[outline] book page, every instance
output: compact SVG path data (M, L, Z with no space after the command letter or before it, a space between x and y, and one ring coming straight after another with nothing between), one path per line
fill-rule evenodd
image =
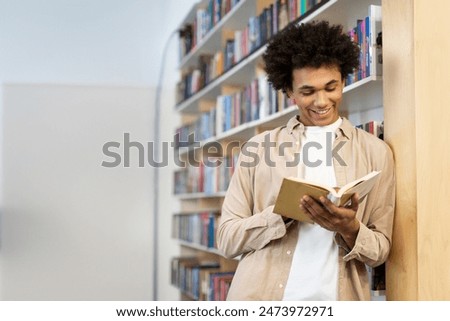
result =
M338 204L340 206L346 205L351 198L353 194L357 193L360 199L361 199L367 195L373 187L378 179L379 171L373 171L365 176L346 185L339 190L340 200Z

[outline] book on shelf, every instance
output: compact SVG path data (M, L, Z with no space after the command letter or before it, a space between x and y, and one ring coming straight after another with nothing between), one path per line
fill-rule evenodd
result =
M327 198L338 206L345 206L350 200L353 194L357 193L360 200L368 194L375 184L379 175L380 171L372 171L372 172L339 188L335 188L321 184L312 182L296 177L289 177L283 179L275 205L273 212L292 219L305 222L312 223L312 221L306 213L299 207L301 198L305 195L307 195L318 201L322 196Z
M177 257L172 259L171 283L175 286L194 299L199 300L202 295L202 276L201 271L208 270L215 271L219 271L220 266L219 262L207 260L196 257Z
M198 257L194 257L190 256L192 257L180 257L172 258L171 263L171 284L178 287L181 282L181 272L180 274L181 269L186 263L191 262L198 262Z
M209 278L209 282L208 301L222 301L226 300L226 297L234 275L234 272L215 272L210 274Z
M228 188L235 165L235 155L226 155L224 156L208 156L208 159L198 161L197 164L191 164L185 168L177 171L174 174L174 194L178 195L182 194L197 193L203 193L206 195L211 195L220 192L224 192Z
M210 300L211 297L213 297L213 293L214 289L211 289L210 284L211 286L211 281L210 281L213 276L214 275L221 272L220 268L216 268L214 269L204 269L200 270L200 293L199 300L202 301L206 301Z
M289 14L287 4L287 0L279 0L278 2L277 0L278 16L278 30L280 30L284 28L288 25L289 21Z
M381 35L382 11L380 6L374 5L370 5L368 9L368 15L362 19L358 19L354 28L350 29L347 33L353 42L357 43L360 50L360 67L347 77L346 82L346 86L370 76L382 76L382 51L380 39Z
M193 34L192 25L190 24L186 24L186 25L181 28L180 27L179 36L180 43L179 50L179 57L180 61L187 53L189 53L193 46Z
M231 281L234 275L234 271L227 270L227 267L222 267L219 262L206 260L193 256L189 256L187 257L177 257L172 259L171 264L171 284L179 288L181 291L195 300L200 300L221 301L226 299L226 298Z
M188 22L181 28L179 36L180 42L180 60L192 51L207 35L221 20L221 19L239 3L239 0L209 0L206 6L200 7L196 10L195 16L193 21Z
M217 228L220 212L216 211L201 211L201 212L186 214L177 214L173 216L172 225L172 237L189 243L207 248L213 249L217 248L215 236Z
M366 123L355 126L357 128L359 128L364 130L367 132L372 134L381 139L383 139L383 121L373 121L375 120L367 122Z

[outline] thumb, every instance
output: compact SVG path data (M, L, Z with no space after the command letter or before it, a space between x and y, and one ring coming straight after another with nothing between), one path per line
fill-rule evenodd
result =
M350 208L356 212L358 210L359 204L359 196L356 192L354 195L353 193L351 200L351 204Z

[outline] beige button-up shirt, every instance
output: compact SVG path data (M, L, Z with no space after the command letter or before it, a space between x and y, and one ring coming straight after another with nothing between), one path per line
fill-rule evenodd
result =
M254 137L243 147L225 198L217 234L218 247L225 257L233 258L242 255L228 294L227 300L282 300L285 286L290 272L293 254L297 243L300 224L307 224L295 221L285 224L281 216L272 212L283 177L296 176L301 155L300 139L305 128L296 115L286 125L260 134ZM394 162L391 150L383 141L364 131L353 127L345 117L336 134L333 149L328 146L333 163L338 186L342 186L375 170L381 171L380 177L371 192L360 201L357 217L361 222L355 245L350 250L339 234L335 234L335 241L339 248L339 258L337 263L339 267L338 296L339 300L370 300L370 289L367 270L365 264L374 267L383 263L387 259L391 245L395 196Z

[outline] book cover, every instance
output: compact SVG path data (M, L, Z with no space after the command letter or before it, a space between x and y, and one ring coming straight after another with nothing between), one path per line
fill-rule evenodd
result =
M313 222L306 213L299 208L300 200L304 195L308 195L318 201L321 196L328 197L336 206L344 206L350 201L351 197L354 193L358 193L360 200L368 194L374 185L380 172L374 171L366 175L339 188L335 188L307 181L299 178L293 177L284 178L282 182L273 212L300 221L311 223Z

